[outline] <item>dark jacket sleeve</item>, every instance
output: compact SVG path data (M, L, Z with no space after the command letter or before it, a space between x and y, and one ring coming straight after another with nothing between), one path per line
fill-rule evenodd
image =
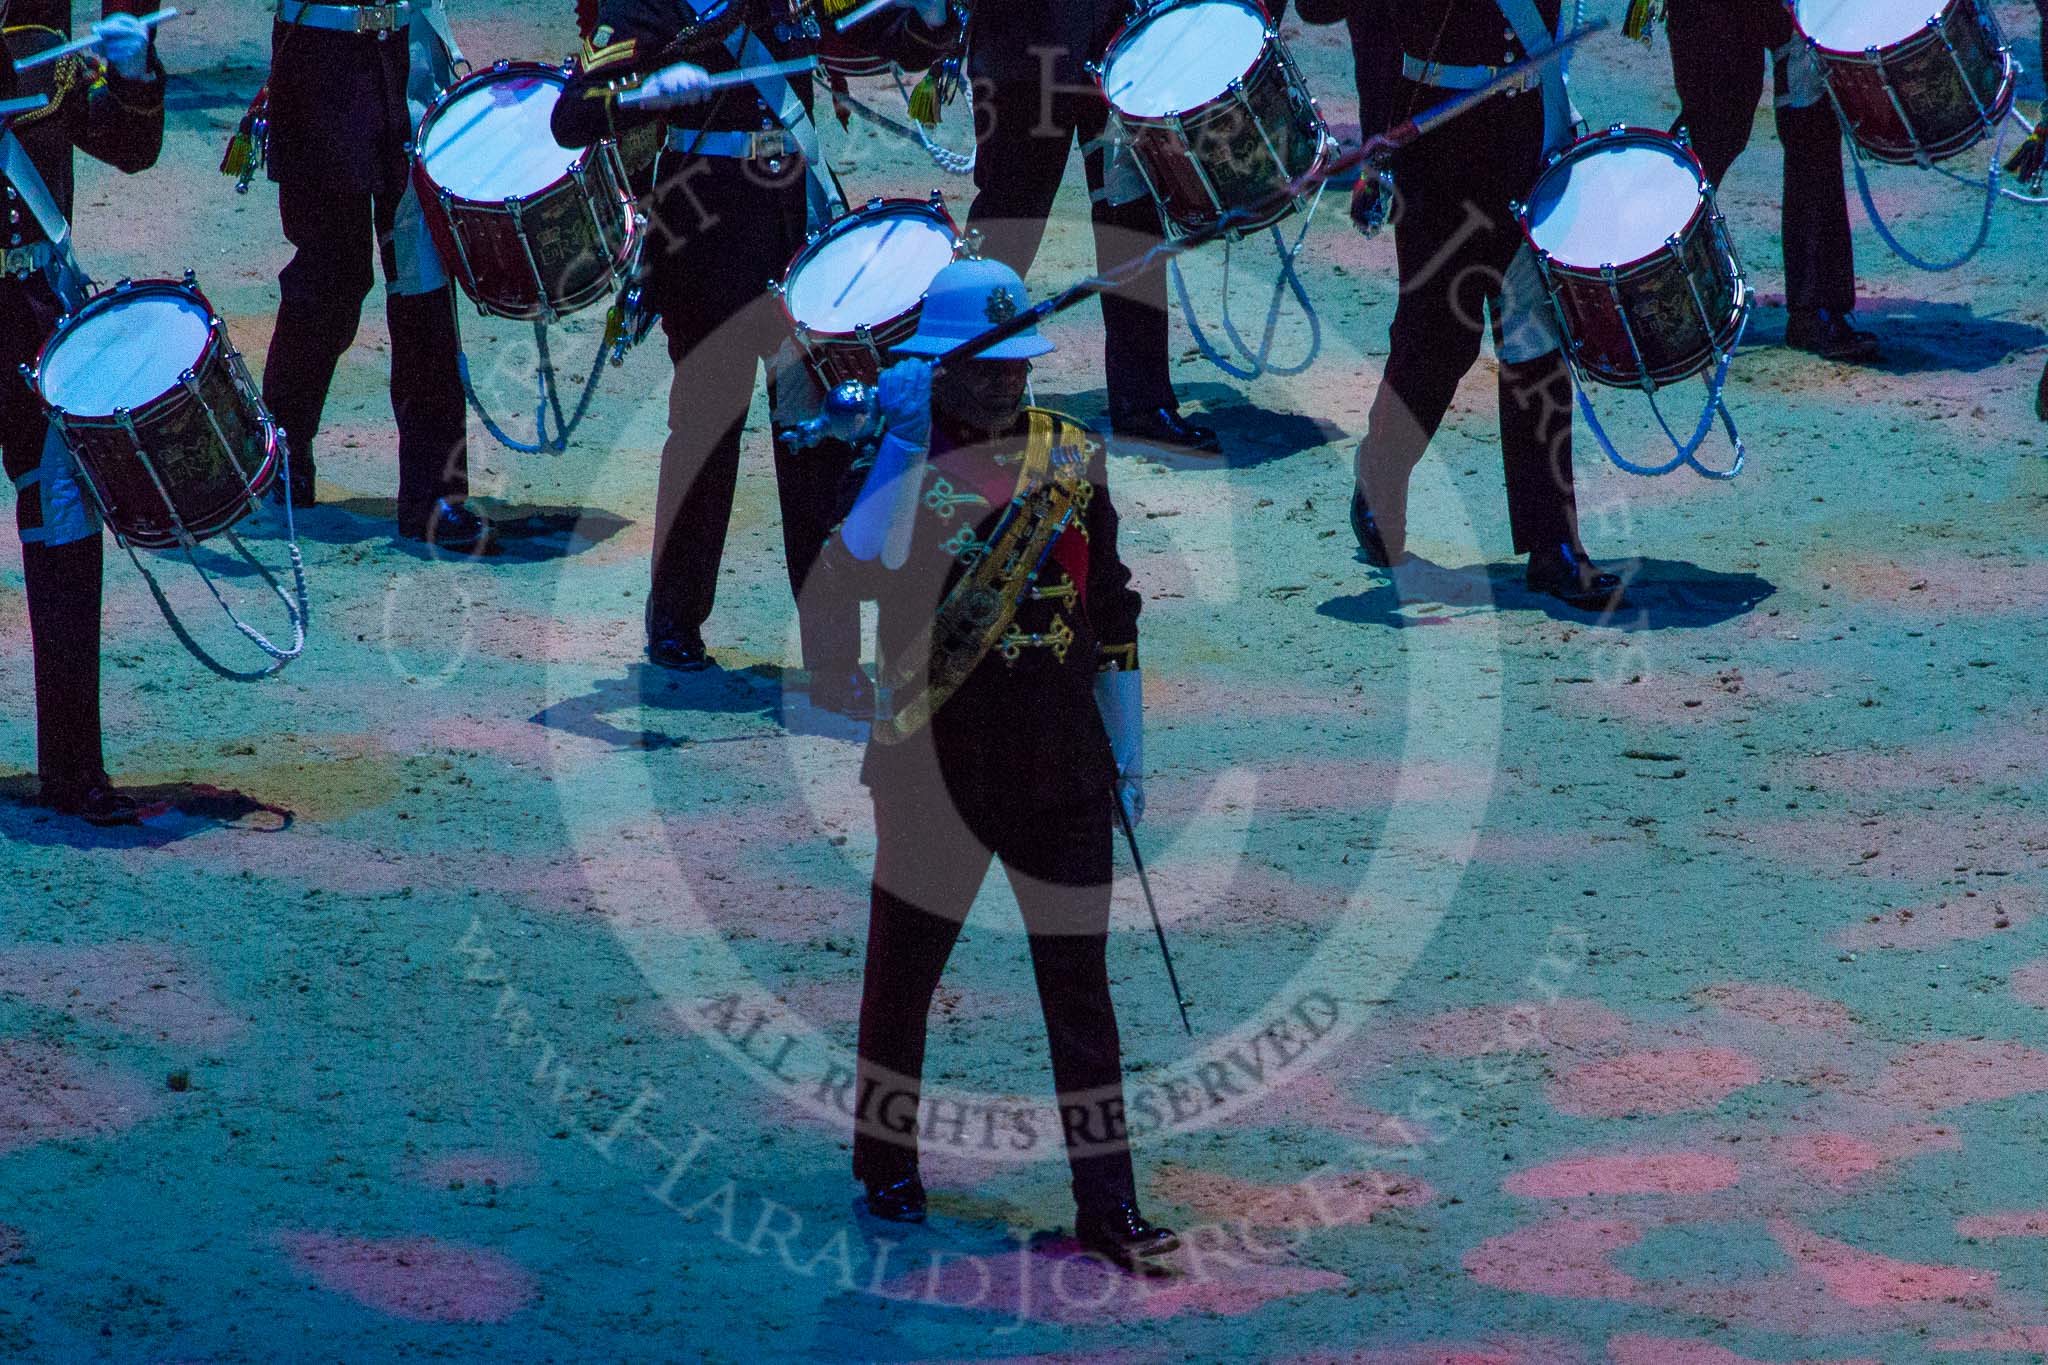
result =
M74 128L75 144L80 151L125 173L138 173L154 167L162 150L165 127L165 74L152 44L149 57L150 69L145 79L131 82L110 69L102 79L94 81L81 102L82 114Z
M1087 589L1089 618L1098 640L1098 671L1114 666L1131 671L1138 667L1138 620L1143 604L1141 595L1132 587L1132 573L1119 555L1119 516L1109 493L1106 459L1100 444L1091 458L1088 477L1095 490L1086 513L1089 550Z
M595 34L585 40L580 60L552 116L552 129L559 144L568 148L583 148L665 119L663 112L620 109L617 94L636 86L641 78L681 58L667 54L675 30L659 9L643 0L602 0Z
M910 73L924 71L958 50L962 36L962 26L956 12L949 7L948 22L936 28L927 25L915 13L901 12L888 22L869 21L839 36L849 39L858 50L889 60Z
M74 195L74 152L80 150L127 173L149 169L160 155L164 133L163 72L152 49L150 78L133 83L108 72L104 77L90 61L74 55L1 81L7 95L46 95L52 101L45 109L16 118L12 126L59 208L69 218ZM62 31L38 25L6 29L4 54L16 61L65 41ZM17 204L7 235L29 244L47 236Z
M1358 90L1361 134L1367 137L1386 131L1395 120L1395 90L1402 68L1402 42L1391 4L1381 0L1353 0L1353 11L1348 21L1353 48L1354 68Z

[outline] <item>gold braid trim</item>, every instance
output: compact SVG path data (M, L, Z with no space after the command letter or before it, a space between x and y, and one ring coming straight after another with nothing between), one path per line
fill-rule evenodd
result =
M17 130L48 118L60 111L69 95L89 72L81 56L75 54L60 59L51 67L49 101L42 109L16 116L11 126ZM40 25L10 26L4 30L5 35L32 34L46 34L55 40L51 47L67 41L66 35L55 29ZM0 43L0 55L4 55L7 45Z
M874 740L886 746L900 743L921 731L999 642L1013 622L1031 570L1071 519L1076 505L1070 480L1050 477L1053 452L1074 429L1058 415L1042 409L1026 409L1029 435L1009 515L985 554L956 583L936 612L932 625L888 672L887 682L894 696L916 691L888 717L875 722Z

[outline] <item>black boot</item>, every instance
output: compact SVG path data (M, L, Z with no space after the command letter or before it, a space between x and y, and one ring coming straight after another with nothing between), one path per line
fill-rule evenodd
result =
M1081 1210L1077 1215L1075 1226L1076 1239L1089 1251L1101 1255L1124 1270L1150 1270L1156 1273L1159 1268L1146 1265L1151 1259L1176 1251L1180 1245L1176 1234L1170 1230L1150 1223L1130 1200L1120 1200L1102 1207Z
M1554 597L1574 607L1593 612L1604 612L1618 609L1625 605L1622 578L1615 573L1603 570L1587 556L1583 548L1570 542L1539 548L1531 553L1525 579L1530 590Z
M924 1223L927 1215L925 1190L918 1175L913 1172L909 1176L886 1183L864 1183L866 1208L871 1216L887 1221L903 1223Z
M1367 563L1375 567L1386 569L1392 568L1392 561L1374 515L1362 488L1355 487L1350 504L1350 521L1354 535Z
M1221 441L1213 427L1186 419L1173 404L1166 404L1155 408L1124 410L1111 413L1111 434L1119 440L1144 445L1162 446L1177 452L1210 455L1221 454Z
M1877 359L1882 348L1875 335L1854 326L1853 314L1839 313L1824 309L1801 310L1791 312L1787 325L1786 346L1838 362L1863 362Z

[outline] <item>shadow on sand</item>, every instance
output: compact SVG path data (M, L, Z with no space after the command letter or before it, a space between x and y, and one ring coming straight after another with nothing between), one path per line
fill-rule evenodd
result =
M83 848L158 848L199 835L226 829L266 834L284 833L296 823L291 810L266 803L245 794L201 783L184 782L122 787L143 808L141 825L100 829L81 820L56 814L36 804L38 784L34 775L20 774L0 778L0 842Z
M603 544L633 523L604 509L487 502L479 498L477 505L496 526L499 551L484 563L538 563L567 559ZM396 504L388 499L354 498L325 502L294 515L300 541L335 546L354 546L380 542L393 551L420 560L463 558L396 534ZM267 508L261 520L251 520L248 535L270 537L282 535L282 513ZM207 567L227 576L249 573L239 562L217 554Z
M1583 611L1525 587L1520 562L1450 567L1413 555L1394 575L1378 569L1379 583L1367 591L1330 599L1317 608L1318 614L1348 623L1403 628L1446 624L1479 611L1536 611L1558 620L1628 631L1706 628L1743 616L1776 592L1775 585L1754 574L1721 572L1683 561L1651 559L1613 560L1606 566L1624 577L1625 605L1607 614Z
M588 692L550 705L531 717L531 723L620 749L650 751L685 748L703 744L754 742L763 737L760 731L702 737L616 723L615 715L644 720L646 713L751 718L790 734L854 741L866 739L866 724L811 705L802 684L803 674L763 665L732 672L715 667L699 672L679 672L643 663L630 665L622 677L599 679Z

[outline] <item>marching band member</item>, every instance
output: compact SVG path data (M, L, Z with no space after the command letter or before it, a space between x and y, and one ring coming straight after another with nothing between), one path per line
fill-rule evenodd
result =
M1788 310L1786 345L1836 361L1869 361L1879 356L1877 337L1853 325L1857 291L1839 123L1808 50L1782 0L1667 0L1666 17L1674 78L1682 104L1676 128L1684 127L1710 181L1717 187L1748 141L1762 90L1766 50L1772 57L1776 129L1783 149L1782 234Z
M291 441L291 492L296 505L311 506L315 498L315 442L336 366L353 341L381 257L391 338L390 398L398 430L398 531L456 554L489 554L495 549L491 525L467 504L467 411L460 373L455 291L426 230L411 179L407 147L428 103L453 80L454 45L441 0L397 0L397 4L279 2L269 89L269 176L277 183L283 232L297 251L280 276L281 301L263 378L263 397Z
M1000 859L1020 903L1047 1030L1081 1243L1126 1268L1176 1248L1176 1237L1139 1214L1124 1111L1120 1045L1105 963L1111 884L1111 842L1118 800L1133 823L1143 815L1142 724L1137 625L1142 602L1118 553L1118 524L1101 451L1083 426L1051 411L1022 407L1032 357L1053 350L1033 329L941 371L912 358L885 372L879 396L885 431L826 561L878 602L890 707L875 723L862 775L873 796L878 841L859 1035L854 1169L873 1215L896 1221L923 1221L916 1124L930 1005L945 963L992 859ZM936 356L1030 305L1020 276L1000 262L968 259L949 265L934 281L907 356Z
M31 390L18 380L0 385L0 452L15 488L33 652L40 798L44 805L102 826L135 822L135 801L113 787L105 771L100 710L100 650L103 544L92 498ZM84 55L67 57L22 76L0 61L0 98L47 93L50 105L12 120L6 135L7 239L0 299L0 362L10 371L33 360L66 308L59 296L74 286L57 282L71 266L68 248L60 246L74 199L74 149L131 174L151 168L160 154L164 129L164 74L144 25L110 7L99 46L104 66ZM0 25L9 19L41 21L5 29L7 56L19 60L67 39L71 6L0 2ZM32 170L15 169L17 148Z
M690 671L711 666L701 629L712 611L737 478L741 434L758 371L787 338L787 326L764 289L842 205L817 149L810 74L774 75L714 92L708 74L812 55L819 30L776 0L743 0L707 21L688 0L603 0L579 70L557 107L553 128L560 144L577 149L658 121L667 123L669 144L657 171L643 279L652 306L660 312L674 371L670 435L662 455L651 584L646 611L647 657L657 665ZM824 601L802 589L828 532L838 471L776 443L774 450L786 559L813 704L855 715L871 714L874 694L861 667L857 603ZM854 35L907 68L922 69L958 37L944 0L915 0L910 10L866 22Z
M977 195L969 212L969 228L983 233L983 253L1029 275L1077 136L1082 146L1100 271L1116 268L1155 244L1161 233L1160 212L1134 171L1112 178L1105 138L1110 108L1083 63L1100 57L1130 7L1122 0L1009 0L974 7L970 23L968 68L984 118L975 172ZM1188 452L1215 454L1222 448L1215 430L1181 416L1169 368L1169 323L1164 270L1156 269L1102 298L1105 377L1113 436Z
M1579 540L1572 457L1572 382L1537 270L1509 207L1532 190L1547 150L1567 140L1573 118L1556 69L1524 90L1505 92L1399 152L1392 166L1399 202L1394 224L1400 284L1389 355L1358 457L1350 520L1369 563L1390 568L1404 560L1409 479L1446 413L1460 380L1477 358L1489 313L1499 363L1498 404L1507 499L1515 551L1528 554L1527 586L1579 608L1602 611L1618 602L1622 582L1590 560ZM1301 0L1302 19L1316 24L1351 19L1391 41L1371 49L1385 66L1375 79L1362 72L1360 126L1368 136L1490 78L1551 41L1561 21L1558 0ZM1370 173L1361 178L1353 217L1369 220L1381 181Z

